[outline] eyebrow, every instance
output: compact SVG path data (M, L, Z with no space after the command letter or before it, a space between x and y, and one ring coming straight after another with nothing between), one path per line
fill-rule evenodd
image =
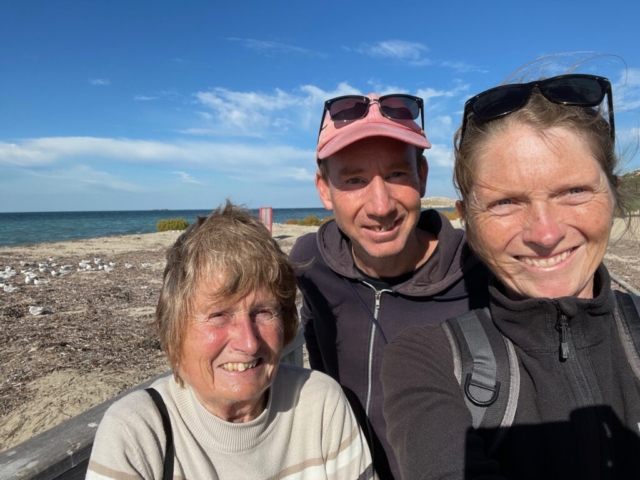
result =
M409 169L413 169L413 164L408 162L402 161L394 161L385 163L386 170L389 171L402 170ZM366 168L362 167L356 167L347 165L339 169L337 172L339 176L357 175L362 173L366 171Z

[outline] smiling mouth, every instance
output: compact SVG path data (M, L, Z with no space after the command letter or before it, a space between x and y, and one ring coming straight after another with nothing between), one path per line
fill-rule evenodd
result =
M561 262L567 259L573 252L576 248L571 248L555 256L546 258L534 257L517 256L516 258L520 261L524 262L528 265L540 268L545 268L552 267Z
M231 363L231 362L220 365L220 369L221 368L228 371L238 371L243 372L246 370L254 368L261 363L260 358L253 361L246 363Z
M375 232L385 232L393 229L396 225L397 221L394 220L381 225L377 225L369 226L366 228Z

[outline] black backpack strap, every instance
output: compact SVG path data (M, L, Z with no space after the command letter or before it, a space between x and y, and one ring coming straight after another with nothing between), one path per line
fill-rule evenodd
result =
M166 449L164 457L163 480L173 480L174 464L174 457L175 453L172 430L169 414L165 404L161 396L158 391L151 387L144 390L150 395L156 406L161 416L166 438Z
M625 353L632 369L637 378L640 380L640 297L618 291L614 291L617 305L614 315L618 330Z
M517 406L520 382L520 374L514 347L508 339L502 336L491 320L489 312L487 308L469 312L456 318L447 320L442 326L452 348L455 375L465 395L465 402L471 414L474 428L488 428L507 427L512 424ZM500 439L496 438L492 445L492 451L496 448Z

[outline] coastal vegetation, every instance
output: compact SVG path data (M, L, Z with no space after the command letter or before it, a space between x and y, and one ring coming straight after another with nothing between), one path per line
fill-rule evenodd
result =
M300 220L294 219L290 219L285 222L285 224L289 225L312 226L319 226L334 218L331 216L325 217L322 219L314 215L310 215Z
M165 219L161 219L157 221L156 228L158 232L170 231L179 230L184 230L189 227L189 222L181 217L179 218Z
M640 170L635 170L625 174L620 177L621 184L620 185L622 194L627 203L630 212L637 214L640 210Z
M443 211L441 212L447 219L452 220L457 220L461 218L461 217L457 210L453 210L451 211Z

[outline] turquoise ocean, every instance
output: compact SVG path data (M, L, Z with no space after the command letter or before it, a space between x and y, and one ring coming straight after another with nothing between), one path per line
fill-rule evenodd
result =
M100 237L105 236L150 233L156 231L156 224L159 219L176 218L181 217L192 223L199 215L203 216L209 214L212 210L154 210L150 211L102 211L80 212L54 212L0 213L0 246L12 246ZM290 219L300 220L312 214L322 219L332 214L323 208L273 208L273 223L283 223ZM254 209L253 213L258 217L258 210Z

